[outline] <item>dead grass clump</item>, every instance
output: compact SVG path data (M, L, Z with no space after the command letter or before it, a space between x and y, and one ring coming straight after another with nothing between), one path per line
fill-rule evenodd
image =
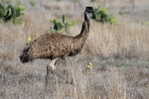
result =
M12 53L0 53L0 59L5 60L5 61L8 60L12 60L14 58L14 54Z
M125 80L124 75L123 75L119 72L117 68L112 68L111 71L113 72L110 72L111 74L109 78L108 78L106 83L105 81L105 86L104 84L108 97L108 99L127 99L127 93L126 92L127 88L126 90L127 86L127 82Z
M72 99L145 99L144 96L146 96L148 95L144 93L148 91L139 91L142 90L134 85L136 85L134 80L127 80L126 78L127 76L131 76L131 73L126 74L127 72L125 69L123 72L123 68L112 67L108 67L108 70L105 70L105 72L101 72L89 71L91 72L87 75L82 72L82 67L78 66L77 64L78 63L73 63L73 65L70 65L72 68L67 67L69 68L66 70L71 71L70 74L72 75L73 83L74 84L62 84L58 83L59 79L60 78L57 78L56 83L51 86L55 86L56 89L53 96L54 99L62 99L65 97ZM134 76L136 80L137 75L134 75ZM73 68L73 66L74 65L78 67ZM135 70L134 73L137 73ZM140 76L139 78L141 78ZM143 97L143 93L144 95ZM133 82L135 83L132 83Z
M148 57L149 55L149 41L148 37L149 35L148 33L149 29L147 29L147 27L141 25L127 24L118 24L114 25L106 24L99 24L92 21L90 33L90 35L87 42L86 47L85 47L87 52L92 54L93 55L98 55L106 57L114 56L115 57L122 57L133 58L144 57Z

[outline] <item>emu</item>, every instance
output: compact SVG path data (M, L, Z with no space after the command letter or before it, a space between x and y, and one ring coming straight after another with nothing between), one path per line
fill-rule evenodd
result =
M58 33L48 34L48 33L41 35L41 36L30 43L24 48L22 54L20 56L20 60L22 63L26 63L35 59L40 58L53 60L52 61L50 64L50 65L54 71L55 67L55 63L58 58L63 58L67 56L73 56L79 53L83 47L84 44L87 39L87 38L89 34L90 25L90 21L89 19L90 15L93 15L94 11L92 7L86 7L86 8L84 12L84 22L83 22L81 31L78 35L74 36L70 36L64 35Z

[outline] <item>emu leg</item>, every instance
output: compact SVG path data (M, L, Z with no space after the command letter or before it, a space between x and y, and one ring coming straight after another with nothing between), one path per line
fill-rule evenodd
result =
M48 76L50 72L53 74L55 69L56 69L55 64L58 59L57 57L56 59L52 60L50 64L48 64L46 70L45 83L45 87L47 87L48 81Z
M53 69L51 70L55 70L56 69L55 64L58 59L59 58L52 60L52 62L48 65Z

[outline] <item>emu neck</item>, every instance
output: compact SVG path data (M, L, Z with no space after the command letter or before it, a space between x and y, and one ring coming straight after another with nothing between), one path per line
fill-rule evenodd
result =
M88 18L86 14L84 16L84 21L82 25L82 28L80 34L78 34L78 35L74 37L73 42L76 42L74 43L73 44L74 49L78 49L76 50L80 49L81 50L83 46L85 43L85 42L87 39L89 32L90 23Z
M82 25L82 28L80 34L79 34L74 38L79 39L85 41L87 39L89 32L90 22L85 12L84 17L84 21Z

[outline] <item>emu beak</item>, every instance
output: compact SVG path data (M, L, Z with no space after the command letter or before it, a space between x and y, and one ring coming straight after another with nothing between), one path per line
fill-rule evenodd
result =
M19 56L20 60L22 63L26 63L30 61L28 60L30 60L28 55L25 55L23 54Z

